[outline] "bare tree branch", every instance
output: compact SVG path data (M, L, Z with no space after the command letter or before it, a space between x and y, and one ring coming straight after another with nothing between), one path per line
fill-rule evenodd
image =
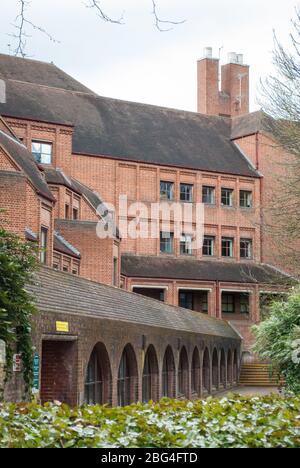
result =
M96 9L98 15L103 21L115 24L120 24L120 25L124 24L124 12L119 19L114 19L108 16L104 11L101 6L99 1L97 0L90 0L90 2L87 6L86 4L87 7L92 9Z
M15 56L20 55L25 58L27 55L25 51L26 47L26 39L30 37L25 30L26 25L28 25L33 29L38 31L47 36L50 41L59 43L52 35L50 35L47 31L41 27L36 25L26 17L26 8L31 2L24 0L18 0L19 6L19 12L15 20L14 26L16 29L16 34L11 34L10 36L17 40L17 45L15 51Z
M27 39L32 36L29 36L26 31L26 25L32 29L40 32L53 42L60 43L52 35L47 32L47 30L33 23L26 15L27 9L31 2L27 0L18 0L18 4L19 12L15 20L14 25L17 33L9 35L16 40L17 44L13 54L20 55L23 57L27 56L26 51ZM85 4L87 8L93 9L97 12L97 16L103 21L114 24L123 25L124 23L124 12L120 18L115 19L111 17L103 10L102 3L100 0L88 0L88 4ZM151 0L153 9L152 13L155 19L155 27L161 32L166 32L172 30L174 26L182 24L186 22L186 20L178 21L164 20L159 17L157 5L155 0Z
M173 27L171 26L183 24L187 21L185 20L178 21L164 20L160 19L159 15L158 14L157 6L155 0L152 0L153 10L152 14L154 15L155 21L155 25L157 29L161 32L167 32L173 29ZM169 27L164 28L162 25L169 25Z

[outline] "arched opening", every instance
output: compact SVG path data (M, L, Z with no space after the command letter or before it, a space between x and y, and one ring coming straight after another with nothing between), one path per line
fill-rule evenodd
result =
M175 364L173 352L170 346L168 346L165 353L163 362L162 381L162 396L170 398L175 398Z
M218 380L218 354L216 349L215 348L213 352L212 367L212 382L213 390L217 390L218 388L219 383Z
M230 386L232 386L233 382L233 366L232 351L230 350L228 350L227 359L227 381Z
M147 403L151 400L156 401L158 400L158 383L159 385L158 378L158 364L156 352L153 346L151 344L147 351L145 358L143 373L142 396L143 402Z
M198 395L196 396L200 396L201 391L200 390L200 359L199 352L197 348L195 348L192 359L191 378L191 387L192 393Z
M208 349L206 348L204 352L203 358L202 377L203 393L210 393L210 358Z
M188 398L189 382L189 370L188 357L187 352L185 347L183 347L180 353L178 372L178 392L180 397L184 397Z
M220 367L220 383L223 387L224 389L226 386L226 358L224 349L221 350Z
M87 368L85 382L84 400L86 404L94 405L99 404L111 404L112 400L112 378L109 357L105 345L102 343L98 343L94 348L91 354Z
M121 359L119 367L118 376L118 406L126 406L136 402L138 397L138 378L137 363L135 353L131 345L129 343L124 349Z
M234 351L233 368L233 383L236 384L237 384L238 380L238 363L237 350Z

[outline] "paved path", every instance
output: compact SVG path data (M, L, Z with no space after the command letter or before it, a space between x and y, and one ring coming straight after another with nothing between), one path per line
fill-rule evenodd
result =
M216 396L219 397L227 396L229 392L230 393L236 393L242 395L250 395L248 396L254 395L252 396L259 395L263 395L278 394L279 392L278 388L276 387L238 387L230 391L226 391L218 393Z

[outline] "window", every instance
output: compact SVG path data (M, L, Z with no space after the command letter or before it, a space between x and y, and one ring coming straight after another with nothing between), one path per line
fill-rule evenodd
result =
M204 204L213 205L215 204L215 187L205 186L203 186L202 191L202 201Z
M188 370L188 359L187 354L185 349L184 347L181 351L180 356L178 370L178 391L180 396L187 396L188 384L189 379Z
M113 282L114 286L118 286L119 282L119 275L118 262L118 258L114 258L113 261Z
M187 184L181 184L180 187L180 200L184 202L193 202L193 185Z
M167 254L171 254L173 253L174 235L173 233L165 232L161 232L160 235L160 252L163 253Z
M102 403L103 397L103 381L100 363L99 364L98 354L95 349L92 354L88 365L85 384L85 392L84 399L86 404L90 405L94 405Z
M160 198L164 200L174 200L174 184L173 182L169 182L161 181L160 184Z
M52 162L52 144L50 143L32 142L32 143L32 152L34 159L38 162L42 164L51 164Z
M233 190L231 189L222 188L221 191L221 202L222 206L232 207L233 205Z
M208 313L208 293L204 293L206 294L203 294L202 298L201 311L203 313Z
M180 244L180 254L183 255L192 255L192 236L183 234L181 237Z
M162 393L164 397L168 397L170 398L174 397L175 389L175 366L174 359L172 351L170 347L168 347L165 353L165 354L163 362L162 379Z
M47 260L47 252L48 234L48 229L44 227L41 228L40 241L40 246L41 250L40 255L40 259L41 263L46 264Z
M193 310L193 293L185 292L180 292L179 295L179 306L186 309Z
M241 190L240 193L240 207L245 208L251 208L252 206L252 193L251 191L247 191Z
M65 206L65 219L69 219L70 217L70 207L67 203Z
M222 313L234 313L235 311L235 304L234 295L225 293L223 293L222 296Z
M73 208L73 220L78 220L79 216L79 212L77 208Z
M243 314L249 314L249 295L247 294L242 294L240 297L240 313Z
M240 257L242 258L251 259L252 257L252 240L250 239L241 239L240 242Z
M222 238L222 256L225 257L233 257L233 239L229 238Z
M214 250L215 238L211 236L206 236L204 237L203 248L203 256L214 256Z

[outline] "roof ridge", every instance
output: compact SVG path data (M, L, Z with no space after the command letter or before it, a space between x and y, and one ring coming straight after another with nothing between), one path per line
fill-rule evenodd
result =
M145 107L163 110L171 112L187 114L197 116L207 120L215 120L224 121L229 123L231 119L230 117L214 115L208 115L204 114L194 111L184 109L180 109L173 107L164 106L156 104L146 103L124 99L101 95L91 90L89 92L74 90L52 86L45 85L43 84L9 78L3 81L9 81L42 88L55 90L56 91L64 91L71 94L88 96L92 97L96 99L102 99L110 101L118 102L141 107ZM81 85L83 83L77 82ZM62 71L60 68L56 67Z
M84 95L96 97L99 96L91 90L88 93L88 89L87 87L87 91L82 91L67 89L67 88L51 86L39 83L35 83L30 81L19 80L10 78L6 78L6 79L2 78L4 81L17 83L34 86L35 87L39 87L47 89L52 89L58 91L64 91L73 94ZM71 77L73 79L83 86L80 82ZM62 71L62 70L57 67L58 69Z

